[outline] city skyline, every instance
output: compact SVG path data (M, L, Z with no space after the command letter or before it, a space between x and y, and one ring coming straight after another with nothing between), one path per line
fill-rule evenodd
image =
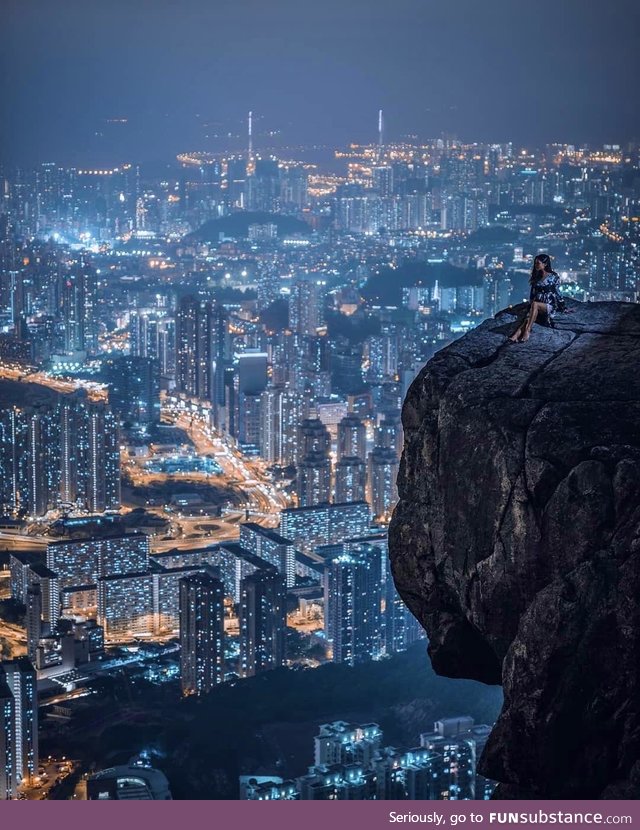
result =
M262 798L334 799L341 793L434 800L488 798L495 783L477 774L476 757L499 713L499 688L432 681L426 672L424 630L396 589L389 556L389 528L407 463L402 407L427 361L455 356L466 334L472 340L524 310L535 255L549 252L568 308L639 303L640 149L634 142L575 145L564 140L537 151L514 142L465 142L449 137L393 143L383 129L364 143L348 141L313 163L299 147L265 153L254 130L235 152L196 151L167 157L162 168L131 162L90 167L57 162L2 168L0 197L0 667L23 659L37 710L29 738L43 762L26 777L17 770L18 696L0 683L3 723L0 750L16 770L1 786L14 798L225 798ZM373 743L353 741L355 754L309 760L297 733L309 722L342 736L342 718L354 715ZM429 733L430 720L452 716L451 731ZM535 345L564 334L534 327ZM382 746L379 721L394 746Z

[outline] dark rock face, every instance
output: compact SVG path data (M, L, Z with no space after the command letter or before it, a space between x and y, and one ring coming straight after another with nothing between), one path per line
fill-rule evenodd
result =
M399 479L400 500L390 527L390 557L397 589L430 636L429 655L438 674L504 685L504 706L479 764L483 774L500 782L496 798L640 798L640 305L624 303L570 304L571 313L557 317L555 329L536 325L527 344L507 344L516 322L514 310L504 311L434 356L410 387L403 409L405 444Z

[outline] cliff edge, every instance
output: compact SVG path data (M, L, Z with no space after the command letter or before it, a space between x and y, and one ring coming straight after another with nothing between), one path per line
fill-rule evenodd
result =
M515 329L516 309L505 310L433 356L412 384L403 407L405 443L398 482L400 498L390 526L390 556L394 580L402 597L428 633L430 658L438 674L504 685L504 706L478 766L483 774L500 782L495 798L640 798L640 304L568 302L571 313L559 316L554 330L536 324L527 344L507 344L506 337Z

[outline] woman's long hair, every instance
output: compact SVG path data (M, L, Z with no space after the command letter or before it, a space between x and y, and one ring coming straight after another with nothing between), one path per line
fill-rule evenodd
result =
M535 284L538 280L543 279L546 274L550 273L556 275L556 274L551 265L551 257L547 254L538 254L534 259L530 280L530 284ZM539 277L539 272L536 268L536 261L540 261L544 266L544 270Z

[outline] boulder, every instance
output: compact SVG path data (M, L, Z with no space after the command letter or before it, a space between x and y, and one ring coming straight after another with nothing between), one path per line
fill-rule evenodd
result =
M400 498L390 526L390 562L397 590L428 633L431 663L438 674L503 685L504 705L481 758L478 771L499 782L496 798L640 798L640 304L610 302L587 304L568 301L568 314L558 315L554 329L536 324L527 343L508 343L520 309L507 309L434 355L410 386L403 408L405 442L398 482Z

